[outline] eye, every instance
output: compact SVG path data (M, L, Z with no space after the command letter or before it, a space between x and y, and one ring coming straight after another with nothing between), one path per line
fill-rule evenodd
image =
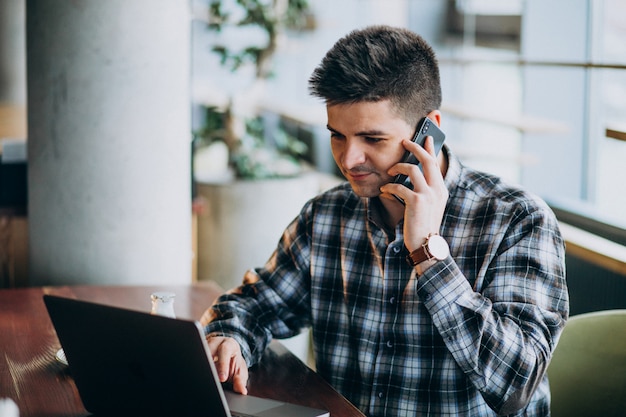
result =
M331 139L336 140L343 140L346 138L343 135L336 132L330 131L330 135Z
M367 136L363 138L368 142L371 143L378 143L382 141L384 139L377 137L373 137Z

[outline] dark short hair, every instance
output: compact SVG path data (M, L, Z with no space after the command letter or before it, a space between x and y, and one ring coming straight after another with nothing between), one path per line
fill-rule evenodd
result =
M312 95L324 99L327 105L348 104L364 101L374 102L389 99L397 114L413 125L422 117L441 106L441 88L438 64L433 49L421 36L407 29L379 25L353 31L335 43L309 78L309 90Z

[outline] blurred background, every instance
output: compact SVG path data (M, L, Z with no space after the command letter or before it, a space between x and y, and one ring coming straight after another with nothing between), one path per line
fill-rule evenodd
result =
M333 42L353 30L376 23L407 27L430 41L439 57L443 88L442 124L449 146L468 165L525 186L548 201L559 217L568 243L568 269L573 313L626 306L626 183L623 171L626 153L626 3L619 0L277 0L240 1L94 0L69 1L3 0L0 4L0 136L3 145L0 175L0 286L87 284L184 283L216 279L225 289L239 282L246 269L261 265L269 256L282 231L307 199L339 181L330 152L324 104L308 95L307 80Z

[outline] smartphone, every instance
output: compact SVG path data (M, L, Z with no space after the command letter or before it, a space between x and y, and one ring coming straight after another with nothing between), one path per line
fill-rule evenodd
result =
M432 136L434 140L435 152L438 155L443 145L445 138L445 134L439 128L436 123L427 117L423 117L418 124L414 135L412 141L423 147L427 136ZM407 175L399 174L394 178L393 183L398 183L403 185L412 190L413 186ZM415 156L411 152L407 151L403 157L402 162L407 163L411 163L417 165L421 168L421 165ZM396 196L397 199L403 202L400 198Z

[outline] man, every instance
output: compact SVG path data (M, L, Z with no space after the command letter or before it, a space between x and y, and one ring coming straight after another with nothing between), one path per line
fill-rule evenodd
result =
M433 50L417 35L405 29L376 26L352 32L334 45L310 78L310 91L325 100L333 155L347 182L311 200L286 230L268 264L246 274L243 285L220 298L205 314L207 337L222 381L231 380L235 390L246 394L247 367L257 362L272 337L292 337L308 326L312 328L317 371L368 416L434 415L438 416L549 415L549 388L545 371L569 312L564 266L564 246L555 217L543 201L521 189L508 186L495 177L465 168L447 146L437 155L430 137L423 148L410 141L419 120L427 115L436 125L441 125L439 69ZM413 189L391 182L398 173L409 176ZM407 151L414 154L423 167L399 162Z

